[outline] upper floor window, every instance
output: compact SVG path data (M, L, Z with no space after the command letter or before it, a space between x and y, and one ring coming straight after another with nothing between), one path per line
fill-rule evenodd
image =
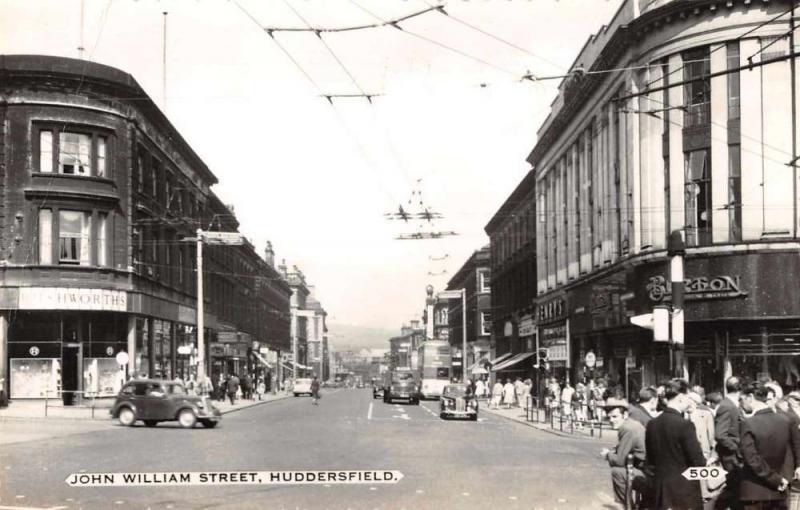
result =
M73 175L88 176L108 177L109 146L108 135L88 130L51 128L45 127L38 130L38 171L45 173L57 173Z
M709 124L710 120L711 82L710 77L710 58L708 46L688 51L683 54L684 64L684 79L686 83L684 87L685 127L704 125Z
M52 264L54 259L60 264L71 265L90 265L109 266L108 240L108 213L97 213L97 229L93 228L95 215L93 211L80 211L60 210L56 212L51 209L40 209L39 214L39 264Z
M481 312L481 335L491 335L492 325L492 314L488 312Z
M711 244L712 211L711 206L711 184L709 153L707 148L685 153L685 183L686 240L688 246L701 246Z
M490 284L490 274L488 269L482 269L478 271L478 292L490 292L491 289Z

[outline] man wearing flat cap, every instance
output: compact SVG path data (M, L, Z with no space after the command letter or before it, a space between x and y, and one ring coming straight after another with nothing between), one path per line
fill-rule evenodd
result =
M612 484L616 500L621 503L625 503L625 493L627 476L626 461L628 455L632 453L634 458L631 485L637 480L637 485L643 484L644 476L640 468L645 459L645 430L642 424L629 417L627 400L612 398L606 399L603 407L613 429L618 431L618 443L612 451L605 448L600 451L602 457L607 460L611 469Z

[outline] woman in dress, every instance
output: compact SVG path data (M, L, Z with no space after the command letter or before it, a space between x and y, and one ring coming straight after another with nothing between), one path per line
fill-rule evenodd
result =
M503 387L503 403L505 408L509 408L514 404L516 399L515 388L509 379L506 379L505 385Z

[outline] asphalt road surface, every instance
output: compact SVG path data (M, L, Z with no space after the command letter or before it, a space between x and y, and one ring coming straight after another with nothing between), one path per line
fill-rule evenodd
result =
M0 508L119 509L403 509L520 508L531 509L613 508L608 469L595 453L601 447L589 439L562 438L484 412L478 422L439 419L437 402L423 402L420 406L382 403L367 390L334 390L324 393L320 405L314 406L308 397L285 399L226 415L218 428L186 430L167 422L152 428L127 428L111 422L104 428L64 437L6 445L0 448ZM277 471L398 470L404 477L395 483L291 485L211 485L189 486L159 485L111 487L70 487L65 481L71 474L99 473Z

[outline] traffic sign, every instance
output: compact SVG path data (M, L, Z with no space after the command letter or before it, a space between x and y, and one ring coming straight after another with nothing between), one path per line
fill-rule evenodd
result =
M121 351L120 350L115 357L116 361L118 365L122 366L126 365L129 361L129 356L127 352Z
M244 238L242 234L237 232L227 232L203 231L201 235L202 239L210 244L240 245L244 243Z
M592 352L588 352L585 357L585 365L590 368L594 367L596 363L596 355Z
M686 479L691 481L698 480L712 480L725 478L728 472L721 467L688 467L682 474Z
M630 322L635 325L639 326L646 329L654 329L653 313L648 313L631 317L630 318Z

